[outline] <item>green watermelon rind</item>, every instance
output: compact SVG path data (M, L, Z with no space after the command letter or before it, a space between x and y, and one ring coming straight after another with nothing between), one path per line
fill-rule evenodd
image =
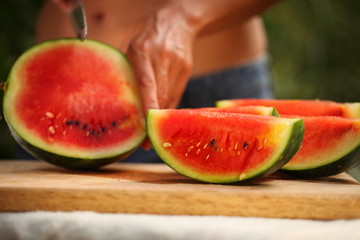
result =
M140 144L141 142L138 143L137 146L128 150L122 151L123 152L115 155L104 156L100 158L85 158L71 157L63 155L53 153L42 149L29 143L23 139L9 126L11 134L19 145L23 148L30 154L35 157L44 161L50 163L59 167L75 170L93 170L124 159L134 152Z
M278 170L288 162L300 149L304 133L304 124L302 119L292 119L292 121L288 121L289 119L285 121L292 122L291 127L288 132L286 140L283 141L288 142L283 145L283 149L270 161L266 161L267 163L260 168L244 175L240 173L235 176L219 175L216 176L212 174L207 175L191 169L178 163L177 159L172 159L172 155L168 155L162 149L160 141L156 135L156 129L153 130L152 113L158 111L149 109L147 113L146 123L147 125L147 130L150 142L160 158L172 169L180 174L199 181L213 183L231 183L252 180L264 177Z
M320 165L311 165L294 168L288 167L285 164L281 169L281 171L291 175L308 178L315 177L325 177L335 175L347 171L360 164L360 141L355 148L348 149L344 149L342 153L339 153L339 155L333 159L332 159L327 162Z
M272 107L272 111L270 115L276 117L280 117L280 115L276 108L274 107Z
M56 148L50 149L44 148L39 140L33 141L30 133L22 133L22 131L13 126L12 122L18 120L10 120L8 115L11 115L11 110L6 111L12 107L6 107L7 101L6 103L7 96L13 87L13 83L11 79L13 75L22 64L25 61L35 53L47 47L51 47L54 43L61 42L67 43L70 42L80 42L80 40L71 38L61 38L42 42L30 48L19 57L15 63L8 76L6 87L3 97L3 106L4 118L6 121L12 135L17 142L32 155L37 158L58 166L73 169L93 169L121 160L125 158L135 150L145 138L146 134L145 130L141 136L137 133L139 136L135 139L126 145L123 145L119 151L119 149L106 153L106 151L96 154L96 153L91 156L83 156L76 154L72 154L71 150L63 151L62 149L58 150ZM131 76L134 82L134 76L129 62L127 56L117 49L112 46L105 43L93 40L86 40L88 43L99 46L102 48L107 48L111 50L113 54L118 56L124 64L123 65Z

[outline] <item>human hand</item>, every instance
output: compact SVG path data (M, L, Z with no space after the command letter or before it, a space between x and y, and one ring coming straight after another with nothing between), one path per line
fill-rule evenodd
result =
M192 62L192 46L195 35L195 33L184 12L180 5L171 4L160 8L152 15L148 19L144 19L142 31L130 42L127 54L134 70L142 100L144 110L155 108L176 108L185 88L191 72Z

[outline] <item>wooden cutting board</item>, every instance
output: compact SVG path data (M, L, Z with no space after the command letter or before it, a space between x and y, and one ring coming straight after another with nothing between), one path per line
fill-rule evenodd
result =
M0 161L0 211L31 211L38 210L61 211L87 210L101 212L188 215L215 215L261 217L316 219L345 219L360 218L360 184L346 174L342 174L331 177L307 180L295 179L286 175L276 174L254 182L250 184L235 184L223 185L202 183L182 176L176 173L164 164L131 164L119 163L110 165L100 170L92 172L81 172L65 170L39 161L15 161Z

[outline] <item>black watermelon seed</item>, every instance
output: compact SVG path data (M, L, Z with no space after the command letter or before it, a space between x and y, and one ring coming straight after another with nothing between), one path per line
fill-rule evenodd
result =
M86 130L88 128L87 124L84 124L82 127L83 130Z
M80 122L79 121L75 121L75 125L78 126L80 125Z
M244 142L243 147L243 149L246 149L248 147L248 143L246 142Z
M104 132L106 131L106 128L105 127L101 127L101 131Z
M210 143L210 146L213 147L214 147L215 143L215 138L213 138Z
M96 130L92 129L91 132L92 135L96 135Z
M118 122L114 121L110 124L114 127L116 127L117 123Z
M72 120L68 120L66 123L66 125L70 125L74 123L74 121Z

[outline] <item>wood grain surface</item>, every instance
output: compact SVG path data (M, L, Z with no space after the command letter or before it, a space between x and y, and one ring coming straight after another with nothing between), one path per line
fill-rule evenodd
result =
M324 178L312 179L297 179L278 173L251 183L241 183L225 185L203 183L181 176L163 164L132 164L118 163L110 165L97 171L87 172L71 171L56 167L40 161L0 161L0 212L6 212L45 210L52 211L74 211L79 210L118 213L134 213L180 215L216 215L308 219L345 219L360 218L360 184L346 174Z

